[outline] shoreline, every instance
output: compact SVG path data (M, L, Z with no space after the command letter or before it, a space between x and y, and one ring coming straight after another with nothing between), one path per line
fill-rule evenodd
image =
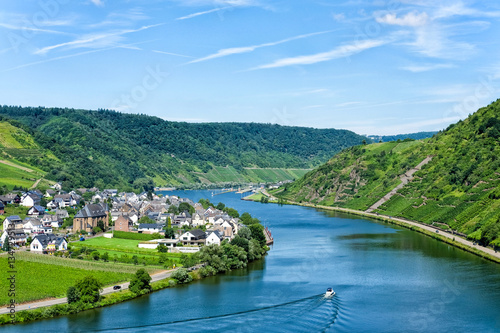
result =
M319 209L366 217L371 218L386 223L396 225L415 231L443 242L490 261L500 264L500 254L489 248L478 245L474 245L473 242L467 240L459 235L450 233L441 229L422 223L395 217L351 209L338 207L318 205L307 203L299 203L286 200L282 205L292 205ZM248 197L242 199L244 200L258 202ZM274 204L279 204L276 202L268 202Z

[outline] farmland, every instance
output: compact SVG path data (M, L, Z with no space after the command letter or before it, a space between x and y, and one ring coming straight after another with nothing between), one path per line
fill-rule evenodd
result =
M96 263L79 260L67 259L60 258L23 252L17 252L15 266L17 272L16 277L16 301L20 303L47 298L58 297L64 297L69 286L74 285L77 280L87 275L91 275L95 277L105 285L109 285L130 280L138 267L107 263ZM6 269L0 270L0 290L7 290L8 274ZM7 293L0 294L0 305L4 305L8 303L9 298ZM1 267L7 267L7 256L0 256L0 263Z

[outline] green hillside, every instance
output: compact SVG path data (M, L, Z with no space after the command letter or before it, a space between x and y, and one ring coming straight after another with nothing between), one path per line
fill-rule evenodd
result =
M26 148L22 161L38 166L47 172L47 178L56 181L63 181L64 187L114 187L126 190L140 189L154 185L213 184L259 182L271 182L297 178L342 149L361 143L366 138L345 130L301 128L266 124L242 123L215 123L195 124L165 121L159 118L143 115L124 114L106 110L93 111L36 107L19 107L1 106L0 116L15 121L15 125L31 135L35 144L32 155ZM60 163L47 163L47 157L39 154L37 147L50 153L58 159Z
M457 230L485 244L500 244L500 99L486 107L481 109L465 120L451 126L429 139L421 141L408 140L352 147L343 151L321 166L285 188L281 195L289 200L314 202L319 204L366 210L399 184L401 183L400 176L430 156L433 159L414 174L414 178L374 212L406 218L426 223L443 223L442 227Z
M11 190L15 187L31 188L38 179L42 179L45 176L46 172L38 167L31 164L27 161L34 158L48 165L58 161L50 151L41 148L30 133L21 128L16 126L9 122L3 121L0 117L0 191L5 192ZM38 188L45 188L49 185L47 181L43 180L37 184L39 184Z

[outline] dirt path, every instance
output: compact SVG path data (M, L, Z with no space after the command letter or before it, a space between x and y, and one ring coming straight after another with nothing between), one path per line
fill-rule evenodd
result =
M4 160L0 160L0 163L14 167L31 173L32 172L34 172L35 171L31 169L26 167L20 166L11 162Z
M16 305L16 312L24 310L33 309L60 304L67 303L67 297L63 298L60 298L41 301L38 301ZM113 289L114 286L110 286L102 289L101 295L104 295L114 293L124 289L128 289L130 282L126 282L118 285L122 288L118 290ZM171 275L174 270L165 271L151 275L152 279L151 282L154 282L165 279L171 276ZM0 310L0 315L3 314L9 313L10 309L3 307Z
M31 188L36 188L41 180L43 179L41 178L37 180L36 181L32 186Z
M432 156L428 156L414 168L411 169L404 174L400 176L401 183L398 185L373 205L365 211L369 213L373 211L386 202L402 188L412 180L414 173L420 170L422 166L428 163L432 160Z

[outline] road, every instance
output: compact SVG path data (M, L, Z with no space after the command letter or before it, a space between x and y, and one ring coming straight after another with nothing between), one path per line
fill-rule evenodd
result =
M16 305L16 312L23 310L33 309L50 306L58 304L62 304L67 303L67 298L61 298L25 303L20 305ZM121 284L116 284L122 288L119 290L114 290L113 287L115 286L110 286L102 289L101 295L111 294L112 293L119 292L124 289L128 289L130 282L126 282ZM169 271L164 271L151 275L152 279L151 282L154 282L165 279L171 276L171 275L174 270L167 270ZM0 314L4 314L9 313L10 309L3 307L0 310Z

